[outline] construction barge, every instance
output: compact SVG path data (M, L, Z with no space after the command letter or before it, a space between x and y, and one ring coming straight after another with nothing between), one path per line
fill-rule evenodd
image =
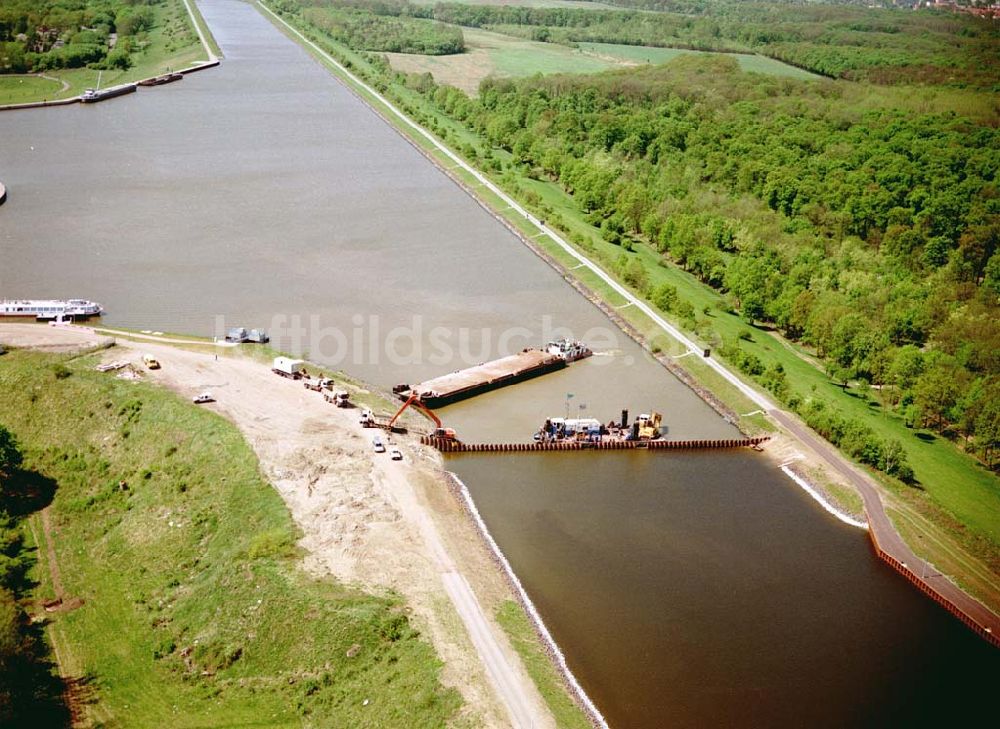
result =
M550 342L546 349L526 348L519 353L454 372L415 385L401 384L394 387L393 392L402 400L417 399L427 408L439 408L496 389L520 382L564 368L571 362L592 355L591 350L581 343L560 340L555 342Z

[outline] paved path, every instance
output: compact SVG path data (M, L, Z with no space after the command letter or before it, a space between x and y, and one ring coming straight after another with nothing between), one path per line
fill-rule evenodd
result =
M381 94L351 72L334 58L271 10L261 1L258 6L345 76L377 100L413 134L424 139L453 162L453 168L460 168L477 180L477 185L488 189L513 211L521 215L585 268L591 271L629 304L639 309L660 328L692 352L701 353L698 345L597 265L574 248L557 233L519 204L480 172L462 159L421 126L413 121ZM829 445L823 443L806 427L782 410L771 400L713 358L704 358L706 364L749 399L811 448L838 472L843 474L861 491L872 530L882 548L907 565L924 565L903 542L887 517L875 484L871 480L857 472L843 456ZM991 629L994 634L1000 635L1000 618L976 600L942 578L933 585L925 581L925 585L948 599L977 623Z
M494 688L507 709L512 727L523 729L547 726L551 724L543 707L526 690L526 681L530 681L514 663L501 645L471 587L448 554L436 525L423 510L417 508L412 489L408 487L403 476L404 464L383 458L376 460L376 468L386 480L395 484L393 490L399 499L411 502L405 506L410 513L421 514L418 525L435 569L439 572L444 588L463 624Z
M214 346L223 347L237 347L238 343L221 340L212 341L177 338L173 338L161 335L148 334L123 330L111 329L100 327L95 327L92 331L102 334L121 336L136 339L147 340L162 343L194 345Z

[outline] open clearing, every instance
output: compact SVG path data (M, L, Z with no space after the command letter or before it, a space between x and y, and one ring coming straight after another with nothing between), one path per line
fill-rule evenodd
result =
M574 73L595 73L632 64L611 58L602 58L560 45L530 41L482 30L462 28L467 48L466 53L444 56L430 56L390 53L386 54L394 70L412 73L430 72L437 83L452 85L470 94L476 94L481 81L490 76L505 78L530 76L535 74Z
M437 56L395 53L386 53L393 70L410 73L431 73L437 83L451 85L473 96L477 93L481 81L488 77L513 78L562 73L585 74L645 64L663 64L681 55L706 53L692 50L618 44L581 42L578 50L557 44L531 41L480 29L462 28L467 50L461 54ZM818 79L818 76L766 57L748 54L726 54L735 57L743 71L802 79Z
M684 49L604 43L582 42L578 44L582 50L600 57L616 59L636 63L662 64L681 55L704 54L710 52ZM741 69L746 72L752 72L803 79L817 79L822 77L768 57L751 54L724 54L737 60Z

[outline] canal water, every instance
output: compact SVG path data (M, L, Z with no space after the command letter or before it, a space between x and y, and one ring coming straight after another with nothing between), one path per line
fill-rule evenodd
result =
M608 419L655 409L664 413L670 437L730 437L734 429L639 349L605 317L248 4L232 0L207 0L199 4L226 56L221 67L188 76L183 81L102 104L0 114L0 172L10 196L0 211L0 297L82 296L106 305L105 324L211 336L234 324L269 328L277 346L335 366L382 386L418 381L569 333L593 343L599 355L563 371L443 409L440 414L468 440L525 440L546 416L568 414ZM739 452L571 454L450 458L582 682L614 726L919 724L946 711L962 713L985 704L985 680L998 675L996 655L873 558L864 533L831 519L759 455Z

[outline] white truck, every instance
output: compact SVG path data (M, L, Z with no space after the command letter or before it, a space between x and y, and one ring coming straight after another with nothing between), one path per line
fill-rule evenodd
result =
M324 400L341 408L346 408L350 406L349 393L343 390L337 390L330 392L324 393Z
M305 367L305 361L280 356L273 359L272 372L286 378L295 379L300 379L303 375Z

